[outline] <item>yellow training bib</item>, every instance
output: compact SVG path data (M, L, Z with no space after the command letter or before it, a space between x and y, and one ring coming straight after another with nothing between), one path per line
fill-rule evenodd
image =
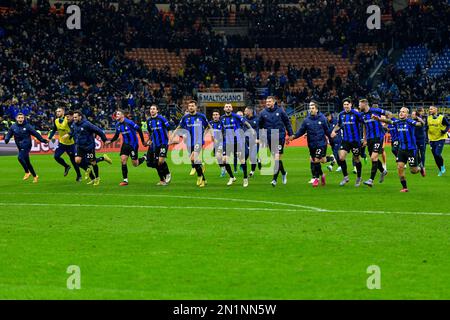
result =
M439 115L438 117L434 118L434 117L430 115L427 120L428 132L428 137L430 141L434 141L445 140L447 137L447 133L442 133L442 131L446 129L446 128L447 127L442 124L443 120L443 115Z
M64 135L69 133L70 131L70 127L68 123L67 118L64 118L63 122L61 124L60 119L55 119L55 124L59 134L59 142L65 145L72 145L74 144L74 140L71 138L63 138Z

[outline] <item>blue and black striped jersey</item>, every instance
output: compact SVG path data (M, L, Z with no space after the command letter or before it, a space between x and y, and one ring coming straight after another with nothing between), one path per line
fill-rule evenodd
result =
M137 148L139 145L137 134L137 130L138 131L140 127L132 121L128 119L125 118L123 122L117 122L116 127L116 135L121 134L123 139L123 143L131 145L133 148Z
M188 114L184 115L180 121L179 126L181 128L188 131L190 136L185 143L189 146L195 146L196 144L203 145L204 143L204 135L205 131L209 126L208 120L204 114L198 112L194 114Z
M224 138L224 142L225 144L228 140L229 142L234 141L233 137L237 137L237 141L241 141L243 138L244 125L246 121L246 119L234 113L229 114L231 115L226 115L226 114L221 117L221 121L223 126ZM240 132L239 129L243 129Z
M386 115L386 111L382 109L378 108L368 108L370 109L366 112L362 112L361 114L364 122L366 134L366 138L367 140L372 139L376 139L380 140L383 138L384 134L383 126L382 125L378 120L372 119L372 115L380 116L382 115Z
M147 118L147 129L149 133L152 143L152 147L159 147L168 144L168 132L170 129L170 125L167 119L160 115L156 115L158 116Z
M411 119L405 119L403 120L397 119L393 121L393 125L396 127L398 135L399 147L402 150L416 150L417 148L416 144L415 131L416 126L417 122Z
M342 127L343 137L343 141L350 142L360 142L362 137L361 134L360 129L363 124L362 117L360 113L352 109L349 113L343 111L339 114L338 119L338 124L341 129Z
M222 130L223 126L221 121L213 121L213 120L209 122L210 126L213 130L213 138L217 140L222 140Z

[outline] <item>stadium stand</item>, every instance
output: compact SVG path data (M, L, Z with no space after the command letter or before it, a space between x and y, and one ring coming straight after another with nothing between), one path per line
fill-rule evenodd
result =
M421 46L416 47L408 47L397 63L397 67L403 70L408 75L410 75L417 71L420 73L420 70L424 69L428 60L429 52L428 48Z
M432 77L437 77L441 76L450 69L450 48L446 48L443 52L434 59L430 68L427 73Z

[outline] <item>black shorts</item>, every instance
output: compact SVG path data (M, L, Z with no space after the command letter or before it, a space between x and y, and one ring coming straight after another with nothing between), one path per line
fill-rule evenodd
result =
M150 148L149 151L149 152L153 153L158 157L167 158L168 146L169 145L161 145L159 146L155 146L154 148Z
M398 152L396 161L398 162L407 163L411 167L417 167L418 165L418 159L416 155L416 150L399 150Z
M392 153L397 157L398 152L399 148L399 142L397 141L393 141L392 144Z
M137 160L138 158L138 147L135 148L129 144L124 144L126 143L122 144L120 152L120 155L125 155L131 157L132 160Z
M379 154L383 152L383 141L379 139L370 139L368 140L367 141L367 145L370 156L374 152Z
M344 150L348 153L352 152L354 156L360 156L361 154L361 146L359 142L353 141L355 142L342 141L341 145L340 150Z
M89 162L95 161L96 157L95 148L91 149L85 149L77 146L76 149L75 155L76 157L80 157L85 159Z
M147 152L147 166L150 167L156 167L160 158L167 158L167 154L168 146L166 145L160 145L162 146L154 147L150 147Z
M309 147L309 150L311 158L314 159L314 158L321 159L325 157L326 155L327 146L322 146L324 147L319 147L315 148Z
M268 147L270 151L273 155L276 154L283 154L284 152L284 148L285 142L284 140L280 140L276 146L275 145L275 150L272 150L272 146L269 139L268 143Z

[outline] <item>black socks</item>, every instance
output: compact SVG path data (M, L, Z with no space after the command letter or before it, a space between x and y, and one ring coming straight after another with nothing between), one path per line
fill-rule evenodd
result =
M231 166L230 164L226 164L224 165L226 170L228 174L231 178L234 178L233 172L232 171Z
M361 178L362 172L362 163L360 162L359 162L355 163L355 164L357 171L357 177L360 178Z
M97 164L93 165L92 165L94 173L95 178L99 178L99 168Z
M403 176L402 178L401 176L400 181L404 189L407 189L407 183L405 178Z
M124 180L127 179L128 179L128 168L126 164L122 164L122 175Z

